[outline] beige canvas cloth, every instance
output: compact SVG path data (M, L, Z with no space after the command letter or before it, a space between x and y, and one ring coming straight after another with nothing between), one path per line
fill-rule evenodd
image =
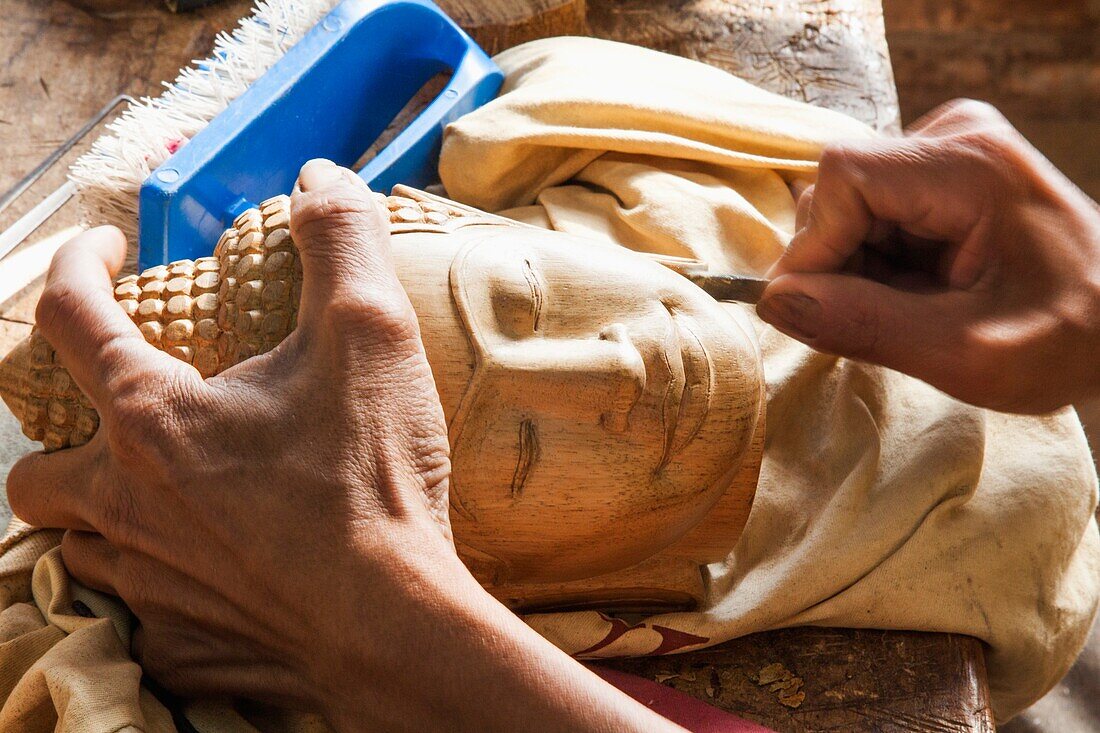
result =
M701 610L626 621L591 612L529 616L531 626L573 655L595 657L695 648L759 630L804 624L959 632L985 640L994 710L1005 719L1042 694L1067 670L1084 641L1100 592L1100 542L1095 521L1097 479L1079 422L1070 410L1046 417L1014 417L968 407L913 379L879 368L815 353L758 322L768 384L768 434L758 493L744 535L727 561L711 567L707 602ZM450 197L543 226L613 241L636 250L697 257L717 268L760 274L779 255L794 230L794 204L787 184L796 177L812 178L820 147L832 140L872 136L871 130L844 116L777 97L703 64L609 42L568 38L531 43L496 58L508 76L501 97L449 127L439 169ZM120 605L69 580L55 548L58 535L15 525L0 553L0 730L60 731L173 730L166 708L137 683L140 671L127 655L129 617ZM197 731L303 731L320 729L316 719L203 700L183 710Z

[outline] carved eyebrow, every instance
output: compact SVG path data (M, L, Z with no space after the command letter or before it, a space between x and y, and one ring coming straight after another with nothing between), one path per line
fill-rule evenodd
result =
M538 458L539 450L537 429L535 423L529 419L523 419L519 425L519 453L517 462L511 482L511 495L513 499L518 498L522 492L531 468Z
M531 292L533 323L533 331L539 330L539 324L545 299L542 287L531 263L529 259L525 259L523 266L523 274Z

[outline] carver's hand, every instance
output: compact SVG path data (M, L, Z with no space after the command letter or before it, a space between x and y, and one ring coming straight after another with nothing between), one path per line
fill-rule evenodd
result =
M797 235L770 274L775 277L758 306L759 315L780 330L820 350L882 364L924 380L958 398L982 406L1011 411L1042 412L1096 394L1100 388L1100 209L1051 165L991 106L964 100L946 105L915 124L904 137L829 147L822 154L817 183L800 197Z
M305 167L292 204L294 235L301 252L304 279L299 328L277 348L204 383L194 369L148 345L111 295L111 278L122 263L126 243L116 229L92 230L63 248L53 262L37 314L39 328L100 414L102 426L88 445L54 454L28 456L13 468L8 484L13 512L35 525L70 528L62 544L63 561L81 583L122 597L142 622L134 648L150 674L185 693L207 692L232 677L251 686L243 694L317 695L325 681L300 679L291 670L311 668L317 638L362 635L375 625L396 621L339 581L368 573L376 587L364 593L395 593L406 577L429 571L422 559L441 556L450 536L447 511L448 449L444 421L411 308L391 266L387 228L365 186L330 163ZM370 612L316 613L318 607L365 603ZM317 627L359 616L354 628ZM394 552L415 541L430 553ZM345 664L336 648L328 650L335 665Z
M38 312L38 326L102 418L95 438L83 447L24 458L7 479L12 511L31 524L68 529L61 546L64 563L81 583L124 599L141 624L132 649L146 672L176 694L241 696L321 711L342 730L519 727L519 720L554 728L650 729L663 723L544 641L485 593L459 561L450 539L447 492L449 468L446 426L412 308L393 270L387 225L368 189L353 173L320 160L304 167L291 206L293 234L302 254L303 289L297 330L275 349L204 382L193 368L151 347L113 299L110 280L122 263L126 243L116 229L94 229L63 248L54 260Z

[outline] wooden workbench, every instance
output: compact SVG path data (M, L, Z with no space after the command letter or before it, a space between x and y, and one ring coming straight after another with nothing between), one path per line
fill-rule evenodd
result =
M623 660L608 664L657 680L782 731L868 730L992 731L981 646L972 639L943 634L825 629L793 629L757 634L703 651L646 660ZM727 69L776 92L843 111L883 130L897 126L898 108L878 0L589 0L586 16L583 0L533 0L543 12L537 23L512 22L506 0L442 0L491 52L541 34L583 33L586 18L590 34L648 46L699 59ZM0 32L0 190L5 190L116 93L157 94L160 80L172 79L180 66L207 53L216 32L229 27L248 10L249 0L233 0L184 17L171 16L155 0L108 0L113 10L95 13L61 0L5 0ZM0 355L29 332L40 282L0 306ZM38 234L42 236L75 223L75 212L67 209ZM33 190L44 194L64 180L58 169ZM0 422L0 441L22 450L8 423ZM34 203L26 200L0 218L0 229ZM0 475L5 475L4 450L0 449Z

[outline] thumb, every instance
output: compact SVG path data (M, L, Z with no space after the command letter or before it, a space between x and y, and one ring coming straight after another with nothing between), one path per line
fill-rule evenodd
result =
M868 279L846 274L806 274L781 275L770 283L757 306L758 315L777 329L817 350L879 364L921 379L943 389L949 385L958 369L959 348L964 336L964 314L969 308L964 292L920 293L898 290Z
M302 296L298 321L317 324L333 304L382 306L386 310L402 311L408 301L396 275L391 251L388 221L380 198L354 172L323 159L306 162L300 173L297 187L291 198L290 230L302 260Z

